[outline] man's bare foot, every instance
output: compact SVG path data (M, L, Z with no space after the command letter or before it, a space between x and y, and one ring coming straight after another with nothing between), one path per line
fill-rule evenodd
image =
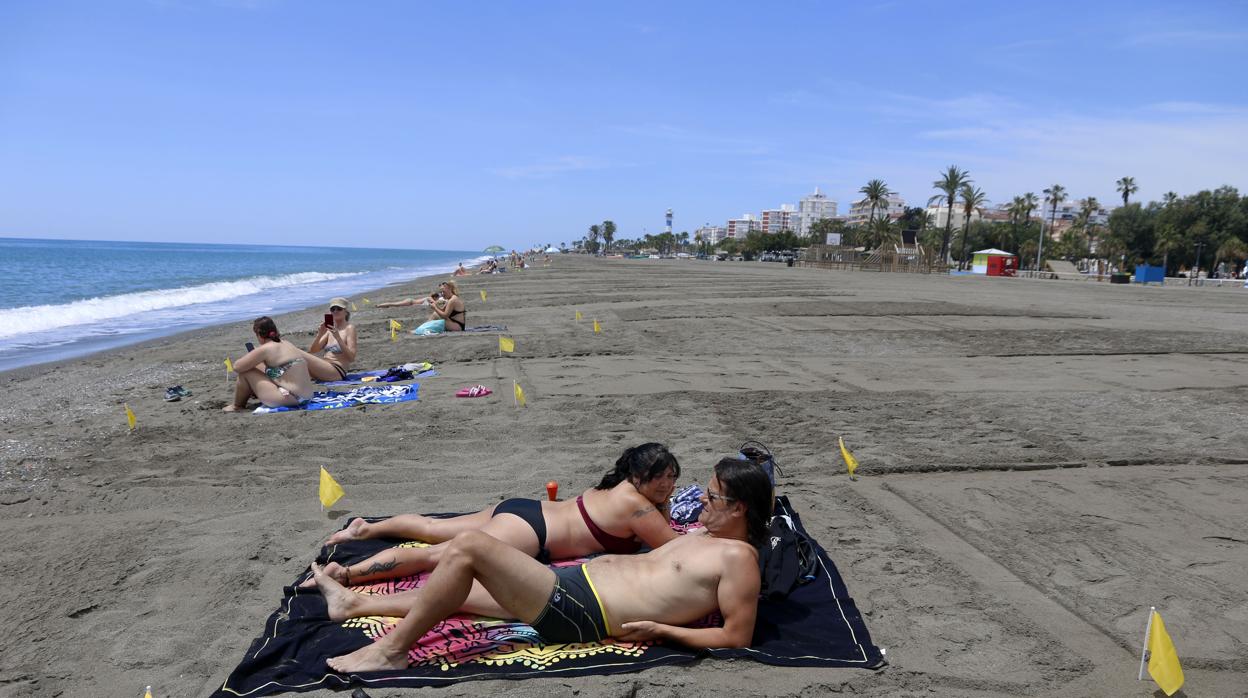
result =
M408 666L409 660L405 649L396 654L385 647L386 639L380 640L349 654L328 659L326 664L336 672L343 673L403 669Z
M349 522L348 527L331 535L326 541L327 545L335 544L363 538L366 532L365 530L368 524L363 518L356 518Z
M347 584L348 578L347 571L347 567L334 562L329 562L323 569L324 574L343 585ZM308 588L318 586L314 575L298 585L302 588Z
M224 407L221 411L229 413L238 412L246 408L231 404Z
M351 591L326 574L324 570L314 562L311 567L313 572L315 583L326 600L328 614L331 620L338 621L345 620L354 616L353 610L360 605L361 600L359 595Z

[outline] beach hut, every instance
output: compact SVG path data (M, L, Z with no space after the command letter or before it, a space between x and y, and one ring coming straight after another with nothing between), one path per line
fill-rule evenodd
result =
M985 274L991 276L1014 276L1018 266L1018 258L1014 254L993 248L973 252L972 273L977 274Z

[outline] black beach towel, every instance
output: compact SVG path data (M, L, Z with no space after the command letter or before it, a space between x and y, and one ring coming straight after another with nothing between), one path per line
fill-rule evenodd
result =
M217 697L262 696L285 692L343 688L352 685L368 687L413 687L446 685L466 680L595 675L637 671L653 666L688 663L702 656L747 658L771 665L792 666L880 668L885 664L830 558L819 548L820 574L781 601L760 600L754 640L750 648L709 650L705 654L673 646L632 643L542 644L533 629L525 623L463 615L454 616L433 629L412 650L413 663L407 670L338 675L327 668L325 658L348 653L378 638L397 622L396 618L374 617L358 618L339 623L327 619L325 602L316 589L284 588L284 599L223 686L212 695ZM323 549L318 561L357 562L396 544L393 540L354 541ZM427 574L353 588L378 593L391 593L421 586ZM799 530L803 526L784 496L777 498L777 511L788 510ZM581 561L564 561L555 564L575 564ZM294 584L308 577L307 571Z

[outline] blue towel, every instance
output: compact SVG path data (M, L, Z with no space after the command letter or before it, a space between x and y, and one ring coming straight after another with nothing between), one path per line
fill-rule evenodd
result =
M367 404L387 404L418 400L418 383L401 385L387 385L386 387L362 386L348 392L338 392L328 391L315 393L308 401L297 406L265 407L255 409L254 414L264 414L304 410L331 410Z

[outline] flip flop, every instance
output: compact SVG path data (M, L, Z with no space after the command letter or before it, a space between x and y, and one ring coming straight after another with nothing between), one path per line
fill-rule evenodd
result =
M483 397L492 394L492 390L482 385L476 385L471 387L461 389L456 392L455 396L461 398Z

